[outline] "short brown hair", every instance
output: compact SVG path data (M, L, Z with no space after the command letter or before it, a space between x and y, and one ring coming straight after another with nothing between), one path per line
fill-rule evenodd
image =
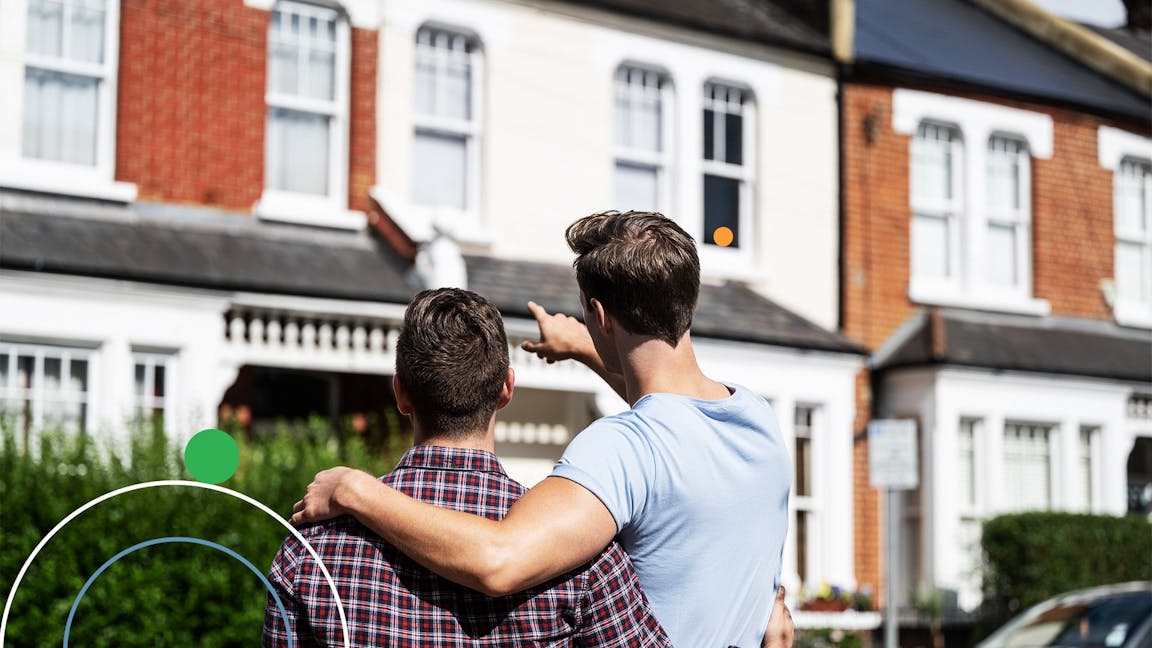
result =
M408 393L418 420L427 434L459 437L485 428L494 412L509 366L507 338L499 311L481 295L452 287L422 291L413 298L407 307L396 350L396 375Z
M658 213L632 211L626 212L604 211L581 218L567 228L566 237L569 246L577 255L574 265L578 283L586 299L597 298L628 332L658 337L675 347L681 337L690 327L698 296L700 267L694 239L673 221Z

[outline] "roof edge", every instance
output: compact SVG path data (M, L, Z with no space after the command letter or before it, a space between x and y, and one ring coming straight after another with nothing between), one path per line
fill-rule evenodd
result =
M1152 65L1115 43L1078 24L1055 15L1027 0L970 0L976 5L1098 72L1138 92L1146 97L1152 97Z

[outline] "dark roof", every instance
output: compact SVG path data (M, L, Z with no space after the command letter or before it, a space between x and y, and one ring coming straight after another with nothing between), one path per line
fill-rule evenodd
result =
M952 365L1152 382L1152 333L1120 327L1107 322L1053 317L1033 317L951 310L933 309L912 317L873 358L873 368L881 370L905 367Z
M1083 23L1082 26L1090 30L1135 54L1146 61L1152 62L1152 32L1144 30L1132 30L1122 27L1105 27Z
M857 0L854 64L862 74L872 71L891 76L934 83L950 82L998 91L1010 95L1072 105L1107 114L1146 121L1152 110L1152 101L1113 81L974 5L960 0Z
M564 2L599 8L618 13L651 19L661 22L738 39L780 46L822 55L830 54L830 42L827 35L827 10L813 9L811 0L708 0L704 3L697 0L558 0Z
M367 233L339 232L262 223L249 216L214 214L200 209L202 217L174 217L174 210L139 203L136 207L107 214L94 205L92 211L101 217L76 217L76 205L68 205L69 217L38 209L0 209L0 268L135 280L213 289L243 290L307 296L399 302L405 303L415 291L405 281L406 264L391 249L376 243Z
M864 355L862 347L791 312L741 284L727 282L719 285L702 284L697 311L692 327L695 336ZM531 317L526 305L529 300L536 301L551 312L556 311L577 315L581 313L574 271L569 265L507 260L483 256L467 256L468 287L490 299L504 314Z

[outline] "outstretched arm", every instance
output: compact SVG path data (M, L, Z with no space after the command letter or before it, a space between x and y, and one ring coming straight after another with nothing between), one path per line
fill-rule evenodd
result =
M494 597L518 592L570 571L597 556L616 535L616 524L610 512L595 495L573 481L551 476L526 493L500 522L474 515L440 508L409 497L385 485L367 473L346 468L335 468L318 473L303 499L295 505L291 522L299 526L347 513L352 515L415 561L443 577Z
M586 365L601 377L619 395L627 402L631 402L628 398L623 374L608 371L595 348L585 325L575 318L561 313L550 314L541 306L530 300L528 308L537 321L541 338L536 342L524 341L520 348L536 354L550 363L567 359L574 359Z

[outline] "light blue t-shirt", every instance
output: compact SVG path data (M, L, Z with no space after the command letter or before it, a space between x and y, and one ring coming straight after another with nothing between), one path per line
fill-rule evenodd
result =
M764 399L740 386L729 386L733 393L728 399L712 401L660 393L645 395L629 411L595 421L572 441L551 474L574 481L596 495L614 516L621 544L630 556L656 616L676 647L707 648L733 646L758 647L766 629L780 573L782 551L787 528L791 465L772 408Z

